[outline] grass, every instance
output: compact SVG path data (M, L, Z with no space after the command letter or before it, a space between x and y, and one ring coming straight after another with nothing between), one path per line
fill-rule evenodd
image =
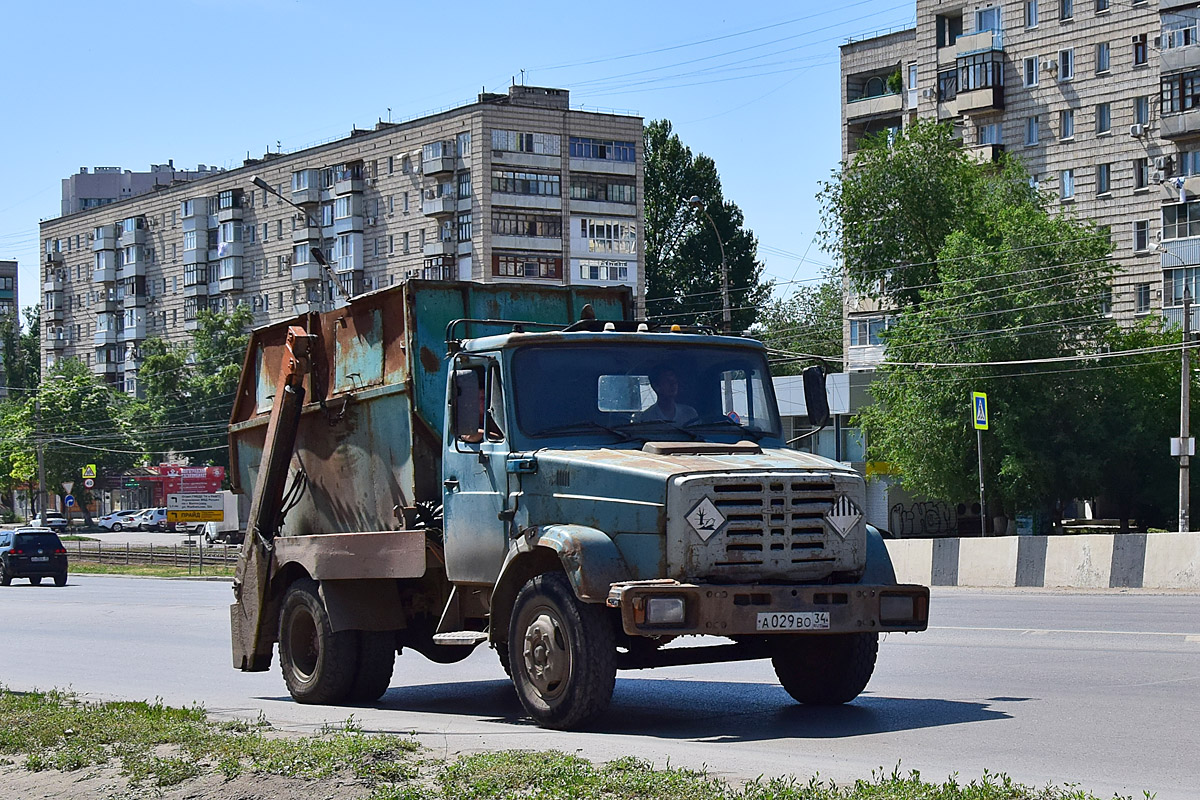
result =
M203 775L219 774L230 780L247 773L312 781L353 781L375 800L416 800L420 798L564 800L904 800L1099 800L1076 786L1033 788L1017 784L1003 775L986 774L979 780L961 784L954 780L939 784L923 781L919 774L881 773L842 787L823 780L770 779L734 784L701 771L675 768L657 769L650 762L630 757L600 765L562 752L498 751L442 760L429 757L412 737L365 733L352 719L311 736L287 735L272 729L267 721L220 723L210 720L202 707L172 708L157 702L87 702L64 692L13 692L0 687L0 776L4 769L76 771L115 765L132 786L171 787ZM22 758L19 766L5 757Z
M187 567L176 567L167 565L131 564L130 565L105 563L84 560L77 557L72 557L68 566L72 573L90 574L129 575L152 577L195 577L201 574L194 564L190 571ZM217 566L206 563L202 574L206 577L233 577L235 566Z

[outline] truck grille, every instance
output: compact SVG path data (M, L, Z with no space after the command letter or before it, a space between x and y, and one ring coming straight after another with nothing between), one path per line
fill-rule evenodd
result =
M826 553L826 530L822 519L836 500L837 492L833 482L826 475L812 480L791 478L777 481L715 484L711 490L712 502L727 519L725 528L707 544L711 556L717 556L711 566L723 571L753 567L760 573L765 566L792 572L790 565L833 561L832 556ZM723 556L712 551L723 546Z

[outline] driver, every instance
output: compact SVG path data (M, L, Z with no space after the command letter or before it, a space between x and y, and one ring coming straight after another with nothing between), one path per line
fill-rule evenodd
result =
M698 414L694 408L676 401L679 393L679 384L675 369L665 366L660 366L652 370L649 377L651 386L657 396L657 402L641 413L640 421L663 421L682 425L690 423L698 419Z

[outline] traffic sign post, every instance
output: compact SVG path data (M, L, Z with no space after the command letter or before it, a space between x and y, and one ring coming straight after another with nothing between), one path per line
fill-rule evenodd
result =
M174 523L219 522L224 520L223 500L220 494L214 494L170 493L167 498L167 522Z
M81 477L88 479L93 479L97 477L96 466L95 464L87 464L81 470Z
M90 489L94 487L94 479L88 478L83 481L85 488Z
M985 501L982 451L982 431L989 429L987 398L986 393L978 392L972 392L971 396L974 425L977 435L977 446L979 481L981 529L981 537L987 537L987 519Z
M65 496L64 501L65 505L69 508L74 507L76 501L73 495L69 494Z

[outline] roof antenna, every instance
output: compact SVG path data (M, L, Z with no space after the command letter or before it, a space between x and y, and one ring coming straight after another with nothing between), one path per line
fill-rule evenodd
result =
M588 321L597 319L593 306L589 303L582 307L580 317L581 321Z

